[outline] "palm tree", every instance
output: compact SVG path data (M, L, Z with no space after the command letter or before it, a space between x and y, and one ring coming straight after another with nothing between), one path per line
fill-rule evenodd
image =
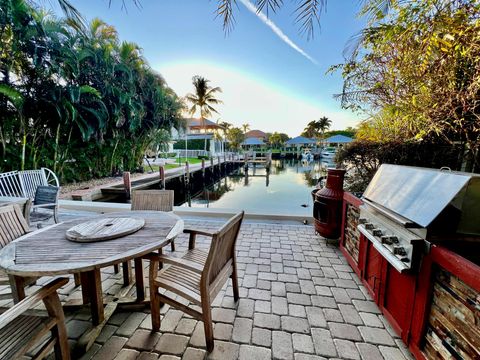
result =
M212 105L217 105L222 103L222 101L216 98L215 95L222 92L221 87L212 87L207 83L211 82L204 77L197 75L192 78L192 82L194 87L195 92L193 93L187 94L186 98L192 105L190 109L190 114L192 115L199 111L200 115L201 124L204 130L204 133L206 133L206 125L205 118L213 113L219 113ZM204 150L206 151L207 140L205 136Z
M322 137L323 137L325 132L331 127L332 123L332 121L326 117L324 116L317 121L318 128L321 133Z
M245 135L250 129L250 125L247 123L243 124L242 123L242 128Z

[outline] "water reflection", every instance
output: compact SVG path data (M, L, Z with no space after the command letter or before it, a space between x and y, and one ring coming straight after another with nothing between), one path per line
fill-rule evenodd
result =
M312 210L311 190L326 174L326 167L319 161L306 162L292 159L283 159L281 160L273 160L269 170L262 165L250 166L248 170L242 167L225 177L204 188L196 194L186 194L188 199L183 206L240 209L269 213L276 213L298 215L309 215Z

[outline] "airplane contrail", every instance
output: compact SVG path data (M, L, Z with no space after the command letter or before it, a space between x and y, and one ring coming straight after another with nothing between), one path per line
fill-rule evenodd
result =
M279 27L262 12L258 12L256 7L253 3L248 0L239 0L248 10L254 14L267 26L284 42L289 46L306 58L314 64L318 66L318 62L306 52L301 48L284 33Z

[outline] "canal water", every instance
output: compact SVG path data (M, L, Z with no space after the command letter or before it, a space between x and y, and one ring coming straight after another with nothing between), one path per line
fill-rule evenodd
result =
M304 216L310 216L312 212L313 201L311 196L311 192L321 178L326 176L326 168L335 165L318 160L308 162L291 159L273 160L269 172L263 165L251 166L247 171L242 167L192 193L186 192L183 197L176 201L176 205L198 208L231 209L241 209L253 212L272 214L282 214Z

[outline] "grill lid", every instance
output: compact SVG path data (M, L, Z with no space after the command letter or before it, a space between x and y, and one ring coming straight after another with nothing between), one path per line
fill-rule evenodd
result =
M461 218L457 231L466 234L480 234L480 223L478 219L480 214L480 176L476 174L394 165L382 164L368 186L363 196L367 199L376 203L408 219L423 227L427 227L450 203L462 212Z

